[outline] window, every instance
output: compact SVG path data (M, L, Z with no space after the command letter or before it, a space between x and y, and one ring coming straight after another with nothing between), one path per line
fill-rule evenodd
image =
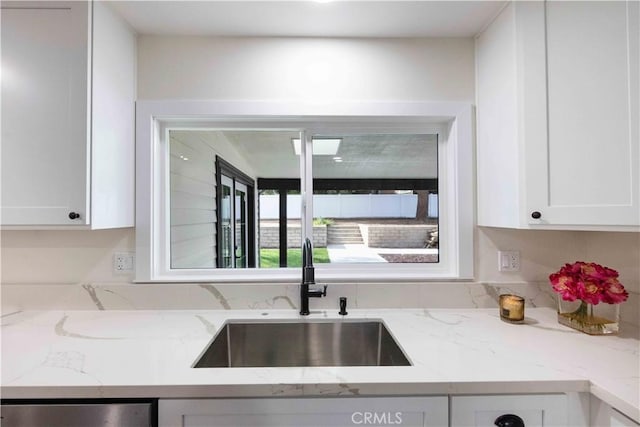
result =
M349 106L342 116L323 114L300 114L296 105L199 102L142 102L138 103L137 144L137 281L299 281L300 243L306 236L313 240L317 281L373 281L472 278L472 241L471 118L469 106L445 104L378 104L373 115L370 106ZM257 104L261 113L255 114Z
M344 134L312 138L312 152L314 239L317 248L321 242L327 249L331 263L439 263L439 237L437 205L438 183L438 147L437 134L396 133L358 134ZM316 145L327 141L339 142L333 150L316 150Z

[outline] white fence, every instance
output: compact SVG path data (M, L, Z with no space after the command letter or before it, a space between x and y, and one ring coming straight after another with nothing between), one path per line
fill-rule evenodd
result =
M382 194L360 195L348 195L339 194L335 195L313 195L314 217L331 218L415 218L417 206L417 194ZM279 195L260 195L260 219L277 219L279 215ZM301 206L300 195L287 195L287 217L293 219L301 217ZM437 217L437 195L433 194L429 196L428 217Z
M430 218L437 218L438 216L438 194L432 193L431 192L428 196L428 211L427 216Z

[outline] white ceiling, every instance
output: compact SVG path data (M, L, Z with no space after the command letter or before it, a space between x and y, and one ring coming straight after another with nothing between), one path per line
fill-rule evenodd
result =
M471 37L481 31L493 18L506 2L485 0L463 1L452 0L444 1L356 1L338 0L326 3L308 0L272 1L202 1L177 0L169 1L149 1L132 0L109 2L116 11L128 21L139 34L168 35L233 36L273 37L282 36L331 37Z

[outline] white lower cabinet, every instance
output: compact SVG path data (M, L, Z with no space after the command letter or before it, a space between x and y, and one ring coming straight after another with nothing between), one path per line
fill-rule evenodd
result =
M448 426L448 396L430 396L428 397L407 397L361 398L357 397L327 398L200 399L164 399L159 401L159 427L322 427L381 426L444 427Z
M552 426L563 427L581 425L570 421L569 406L567 394L544 394L542 395L497 395L475 396L451 396L451 427L458 427L468 426L487 427L494 426L509 427L548 427Z
M337 427L370 426L451 427L588 427L640 427L637 423L588 393L569 392L565 393L533 394L413 396L375 397L328 397L201 399L160 399L158 406L158 427Z
M633 420L593 395L591 395L590 406L590 415L591 425L599 427L640 427L640 424Z
M640 427L640 424L637 423L616 410L612 408L610 413L608 426L613 427Z

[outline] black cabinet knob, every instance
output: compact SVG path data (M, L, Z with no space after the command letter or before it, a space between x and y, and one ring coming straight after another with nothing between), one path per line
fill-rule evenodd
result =
M70 212L68 216L70 218L68 219L74 220L80 218L80 214L75 212Z
M531 213L531 217L534 219L540 219L542 215L539 211L535 211Z
M494 424L499 427L525 427L524 421L519 416L512 414L504 414L499 417L495 420Z

